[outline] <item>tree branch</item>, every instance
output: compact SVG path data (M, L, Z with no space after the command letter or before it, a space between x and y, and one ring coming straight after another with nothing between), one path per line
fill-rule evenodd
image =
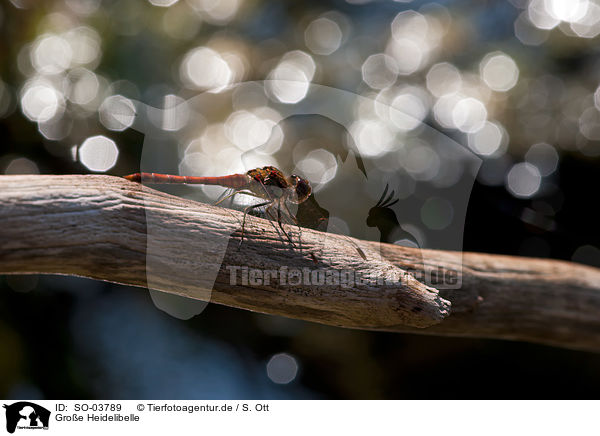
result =
M350 328L513 339L537 342L578 349L600 351L600 270L567 262L448 251L426 251L364 241L356 241L367 254L366 262L344 238L302 228L302 247L295 249L278 234L272 222L252 217L243 242L240 246L241 213L176 197L116 177L104 176L0 176L0 273L43 273L75 275L158 290L235 307ZM462 262L462 285L460 289L438 291L405 274L407 270L419 276L459 270ZM350 282L348 287L328 280L354 271L363 277L401 277L401 283ZM302 279L282 283L273 276L252 277L251 270L281 272L281 267L301 272ZM325 283L315 282L314 270L325 270ZM251 271L245 281L242 266ZM292 236L297 241L298 233L296 228Z

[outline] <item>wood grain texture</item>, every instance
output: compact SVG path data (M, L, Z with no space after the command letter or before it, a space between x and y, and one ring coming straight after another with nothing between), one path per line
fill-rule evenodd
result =
M172 196L117 177L103 176L29 176L0 176L0 273L41 273L74 275L153 289L235 307L338 326L363 329L523 340L582 350L600 351L600 270L568 262L473 253L426 251L356 240L368 257L366 262L344 238L305 229L301 233L302 249L293 249L277 233L272 222L253 217L243 244L239 245L241 213ZM402 277L401 284L360 282L345 287L335 283L279 283L276 279L266 283L243 284L240 275L233 284L230 271L244 267L262 271L280 271L281 267L303 272L318 270L340 273L350 271L370 277ZM417 276L460 271L462 266L462 288L438 291L405 274L407 270Z

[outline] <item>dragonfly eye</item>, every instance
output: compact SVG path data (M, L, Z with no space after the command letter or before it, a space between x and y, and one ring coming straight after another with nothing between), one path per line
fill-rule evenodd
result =
M290 178L291 183L294 187L296 196L295 195L294 202L299 204L305 201L311 195L312 191L310 184L307 180L296 175L292 175Z

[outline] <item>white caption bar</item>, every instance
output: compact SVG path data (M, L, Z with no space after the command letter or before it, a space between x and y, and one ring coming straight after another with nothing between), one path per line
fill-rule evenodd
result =
M180 434L211 434L278 435L342 434L347 435L389 434L402 435L519 435L543 434L548 435L583 434L597 429L596 414L600 405L598 401L355 401L105 401L18 401L4 400L0 434L30 435L88 435L125 434L133 432L151 435Z

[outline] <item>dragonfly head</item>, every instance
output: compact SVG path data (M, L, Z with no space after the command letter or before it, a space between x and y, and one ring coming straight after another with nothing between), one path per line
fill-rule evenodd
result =
M294 190L294 196L290 200L297 204L304 202L312 193L312 189L308 180L296 175L291 175L288 180Z

